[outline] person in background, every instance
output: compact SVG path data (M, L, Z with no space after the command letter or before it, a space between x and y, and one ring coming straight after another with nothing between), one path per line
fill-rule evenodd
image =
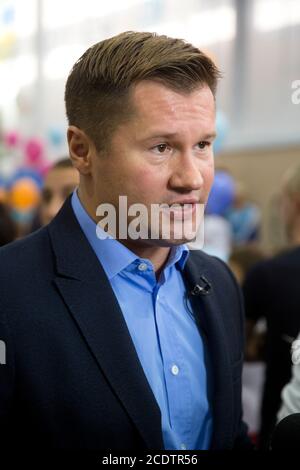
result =
M241 245L245 245L258 240L260 232L260 228L261 216L259 208L253 202L248 199L245 186L242 182L238 181L235 184L235 194L233 203L226 213L226 218L230 224L232 231L233 245L237 246Z
M292 369L292 377L290 381L283 389L281 396L282 401L280 409L277 416L277 420L280 421L290 414L296 413L300 413L300 333L296 340L292 343L291 352L293 366Z
M245 360L243 368L242 385L242 400L245 420L249 427L249 434L254 444L256 444L260 427L260 411L265 370L265 345L266 321L264 319L254 324L251 320L246 318L246 333ZM256 264L266 258L265 254L260 248L252 244L234 247L228 262L240 285L242 285L247 274Z
M259 263L249 272L244 281L243 290L245 300L246 318L254 323L262 318L266 318L267 327L266 338L266 370L261 411L261 426L259 440L259 448L268 450L270 438L276 422L276 418L281 402L280 394L285 384L291 379L291 365L290 352L291 344L297 336L300 329L300 317L299 313L300 297L299 281L300 277L300 165L289 169L284 177L282 187L282 216L288 237L289 245L288 249L272 258Z
M67 198L79 183L79 172L72 164L71 160L69 158L65 158L55 163L49 170L46 175L42 191L40 208L38 217L41 225L43 226L49 223L53 219L60 209Z
M251 244L233 248L232 252L230 255L228 263L236 278L241 287L243 286L246 276L256 264L266 259L265 253L257 246ZM265 350L265 319L262 319L259 324L251 318L246 318L246 336L245 359L247 361L260 361L264 360Z

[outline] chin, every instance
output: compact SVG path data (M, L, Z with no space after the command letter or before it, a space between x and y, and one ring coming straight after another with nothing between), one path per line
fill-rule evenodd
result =
M154 246L167 247L172 247L181 245L189 243L196 239L195 238L194 236L194 239L189 239L185 238L179 239L172 238L168 239L164 239L152 240L152 243L150 243Z
M151 233L148 234L149 238L147 243L153 246L169 247L182 245L183 244L191 243L198 240L200 234L201 241L203 237L200 229L203 225L199 225L196 231L193 227L188 230L184 231L179 227L179 228L173 225L168 232L164 232L161 228L152 232L152 234L155 238L151 238Z

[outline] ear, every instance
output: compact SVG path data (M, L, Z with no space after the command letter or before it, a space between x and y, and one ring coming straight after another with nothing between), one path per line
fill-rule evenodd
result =
M91 165L91 159L92 155L95 150L94 145L88 136L82 130L75 126L69 126L67 133L67 137L68 141L70 157L72 161L73 165L81 174L86 175L90 173Z

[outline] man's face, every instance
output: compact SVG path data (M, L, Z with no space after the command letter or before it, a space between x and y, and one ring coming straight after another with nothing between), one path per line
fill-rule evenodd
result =
M174 232L176 224L181 223L182 217L196 219L196 213L207 200L213 179L214 172L212 143L215 133L215 105L213 96L207 85L188 94L178 93L160 84L149 81L139 83L134 89L131 97L135 112L128 122L119 126L113 135L107 156L95 155L92 167L95 202L97 206L101 203L111 203L118 209L119 195L126 195L128 207L135 203L143 204L151 215L151 204L193 204L184 214L181 210L171 217L171 231L169 240L137 240L136 243L144 243L152 245L168 246L185 242L185 238L174 240Z
M40 217L42 225L48 224L56 215L69 195L79 183L79 176L78 172L75 168L69 167L71 168L59 168L50 170L45 179L42 195L42 200L40 210Z

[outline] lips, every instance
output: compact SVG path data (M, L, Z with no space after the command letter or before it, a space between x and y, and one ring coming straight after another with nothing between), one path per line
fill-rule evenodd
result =
M178 200L171 203L170 206L173 205L177 204L177 205L194 204L200 203L199 199L191 198L192 199L188 199Z
M163 211L164 212L169 215L173 218L177 220L180 220L185 219L190 217L195 213L197 205L197 203L180 203L178 202L173 204L167 208L164 208Z

